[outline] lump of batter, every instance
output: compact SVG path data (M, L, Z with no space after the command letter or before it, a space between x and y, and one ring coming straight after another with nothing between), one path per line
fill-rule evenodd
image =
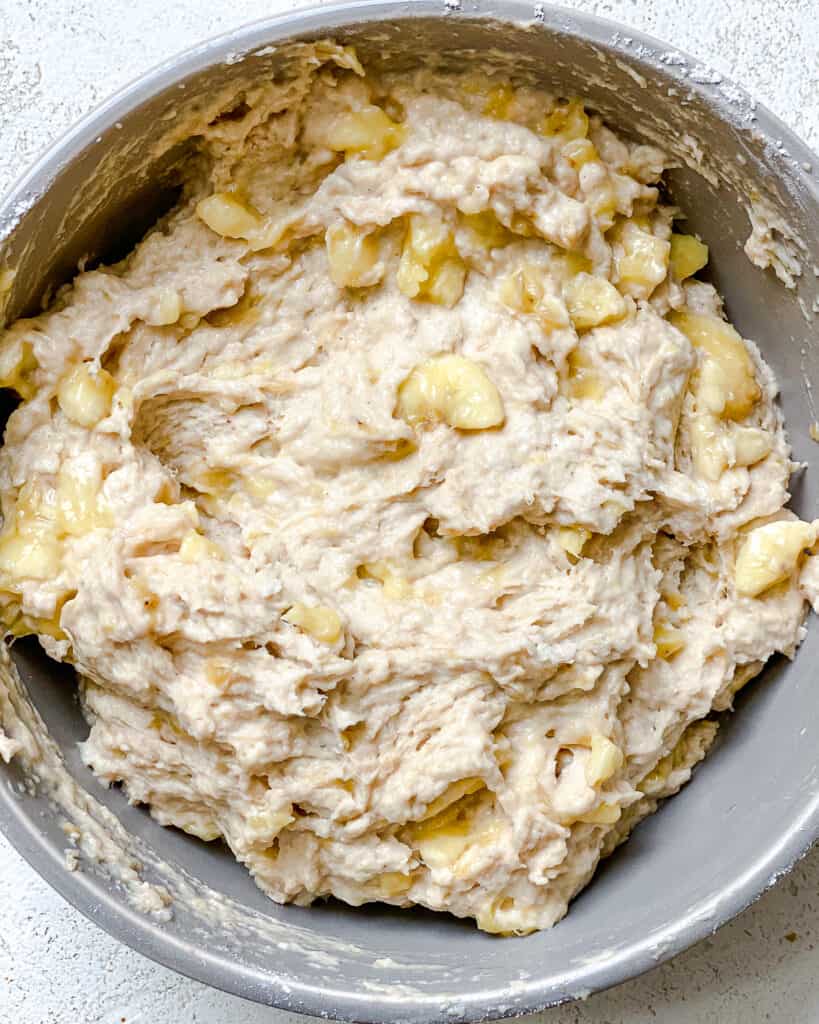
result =
M792 464L769 368L726 319L714 287L695 278L709 258L705 244L673 227L676 211L659 200L664 154L620 139L581 103L483 77L368 78L352 52L327 43L293 48L290 77L213 108L201 127L201 161L181 202L122 263L80 274L46 313L8 327L0 344L1 381L21 393L0 453L0 599L8 633L37 635L50 656L76 666L90 729L83 756L100 779L125 783L130 801L147 804L157 820L209 841L222 838L272 899L306 904L320 896L428 907L474 918L485 931L521 934L554 924L606 854L690 775L717 732L712 716L777 652L792 656L804 633L800 566L818 531L784 509ZM816 593L819 572L808 562L804 587Z

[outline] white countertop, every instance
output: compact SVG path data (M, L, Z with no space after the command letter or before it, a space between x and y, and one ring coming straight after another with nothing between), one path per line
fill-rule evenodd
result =
M242 23L300 5L287 0L0 0L0 192L4 191L38 152L72 123L110 93L157 62L194 43ZM0 1022L31 1024L282 1024L306 1019L256 1006L183 978L125 948L69 907L0 839ZM578 1003L528 1019L548 1024L754 1024L765 1021L816 1024L819 1016L819 848L773 890L715 936L641 978ZM819 150L819 25L816 0L564 0L562 4L614 19L655 35L692 53L741 84Z

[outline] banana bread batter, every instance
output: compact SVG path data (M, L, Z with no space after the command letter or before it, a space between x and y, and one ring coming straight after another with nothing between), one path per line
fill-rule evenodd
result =
M21 393L0 453L0 597L5 628L14 635L36 634L50 656L75 665L91 730L82 754L100 779L119 782L162 823L228 846L272 899L306 904L321 896L424 906L474 918L485 931L521 934L556 923L603 856L686 779L715 736L717 711L778 651L792 656L804 633L800 566L818 531L784 510L792 466L770 369L726 320L715 288L694 276L708 263L707 246L674 224L678 211L660 201L661 151L621 140L581 103L486 78L419 75L379 80L365 74L353 52L327 43L295 48L290 77L234 99L201 131L201 159L180 203L122 263L81 273L46 313L10 326L0 338L1 382Z

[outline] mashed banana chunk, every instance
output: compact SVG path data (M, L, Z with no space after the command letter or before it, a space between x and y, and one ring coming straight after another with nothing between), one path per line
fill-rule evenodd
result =
M260 87L197 127L202 157L178 206L120 263L80 274L46 313L9 325L0 336L0 383L20 393L0 454L0 609L8 635L36 634L49 656L76 666L90 729L82 754L101 780L119 782L163 824L226 844L273 900L307 904L319 897L423 906L475 919L488 932L519 935L555 924L603 857L687 778L716 735L714 716L776 651L792 656L804 635L805 591L815 594L817 528L785 510L792 464L771 374L753 343L728 322L715 288L696 277L708 263L707 245L674 227L676 211L661 201L662 152L620 139L589 106L488 77L368 77L351 51L326 43L295 47L288 80Z

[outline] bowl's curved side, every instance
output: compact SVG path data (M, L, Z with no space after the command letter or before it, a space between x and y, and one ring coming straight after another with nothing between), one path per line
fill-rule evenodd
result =
M809 668L819 653L819 631L811 629L798 661L785 672L775 666L724 730L727 738L698 772L696 782L640 829L556 930L503 944L447 919L370 910L277 908L268 904L237 865L217 853L158 826L115 794L95 793L135 837L149 877L172 884L178 866L201 880L234 915L257 918L260 926L231 942L222 923L181 900L171 921L161 924L133 909L113 880L96 870L65 871L61 817L45 796L28 793L18 765L0 771L0 825L13 844L62 895L112 934L167 966L238 995L296 1011L357 1021L467 1021L534 1011L615 984L650 968L700 939L744 908L806 851L819 834L819 799L815 753L819 708ZM107 248L105 225L135 214L149 218L157 203L156 174L172 189L178 164L187 157L183 141L157 129L201 96L272 68L286 39L338 35L380 58L401 53L408 61L438 49L496 58L588 93L615 122L641 110L648 135L668 132L667 112L679 103L681 153L706 166L707 178L684 164L672 179L695 226L710 242L732 316L761 346L783 384L783 399L798 458L819 467L806 428L815 416L805 379L819 367L819 358L796 298L809 310L817 295L817 278L808 270L793 296L768 274L753 268L737 249L747 234L747 189L758 188L815 250L803 254L806 267L819 263L815 227L819 214L817 160L777 119L752 103L741 90L692 71L697 63L654 40L587 15L515 2L476 2L468 11L426 0L404 3L361 0L261 21L202 45L159 66L112 98L70 131L28 172L0 207L0 263L20 268L7 313L11 317L38 298L46 284L67 278L81 254ZM65 689L45 664L22 651L20 665L34 700L67 758L67 772L84 787L90 781L73 748L83 729ZM798 500L815 508L817 487L809 474ZM129 168L113 190L110 171ZM771 748L789 751L771 763Z

